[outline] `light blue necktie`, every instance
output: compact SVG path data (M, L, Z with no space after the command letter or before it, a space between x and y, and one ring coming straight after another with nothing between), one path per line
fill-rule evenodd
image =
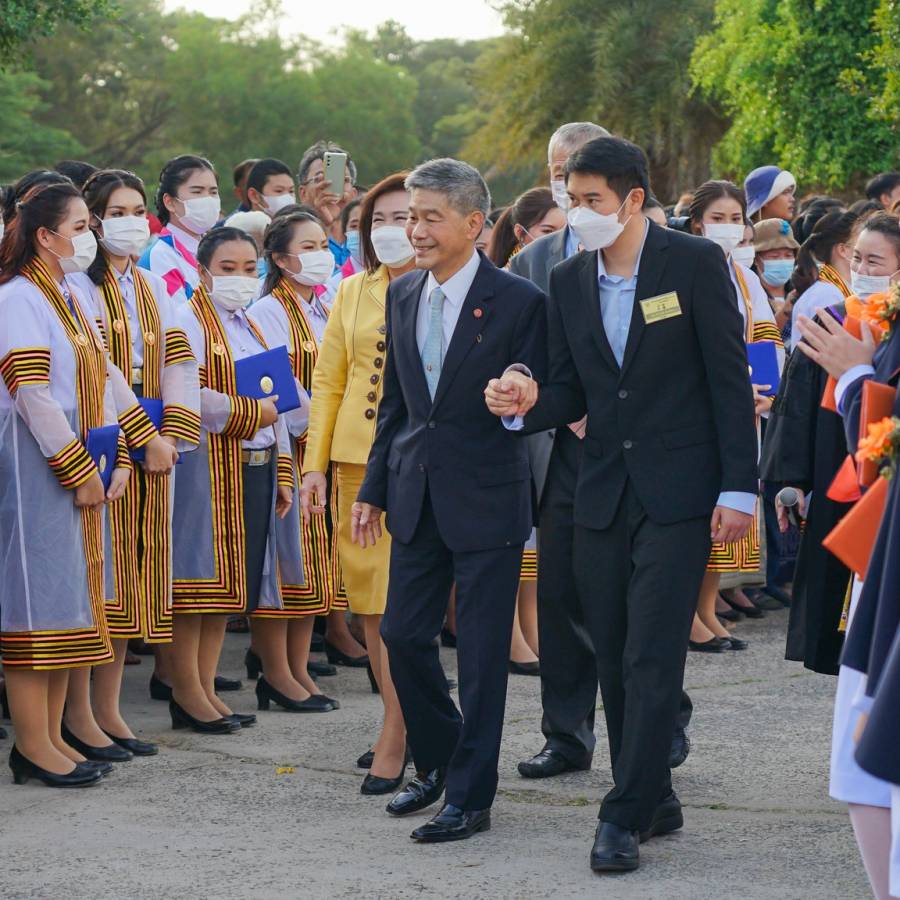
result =
M430 308L429 325L424 345L422 351L422 361L426 380L432 400L435 396L441 370L443 358L443 328L442 317L443 305L446 298L440 287L436 287L431 293L429 299Z

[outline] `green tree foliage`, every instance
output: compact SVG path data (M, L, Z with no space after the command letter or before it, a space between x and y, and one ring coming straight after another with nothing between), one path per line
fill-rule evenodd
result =
M757 165L779 163L796 173L802 188L816 186L837 190L859 185L869 174L897 163L898 9L894 0L717 0L714 31L699 40L691 63L694 80L704 94L722 104L732 121L714 156L719 171L740 178Z
M37 37L51 34L59 23L73 23L82 25L108 13L111 7L109 0L0 0L0 59L6 64L15 59L20 46L31 42Z
M50 87L33 73L0 71L0 122L4 123L0 131L0 183L10 182L37 165L52 165L59 159L78 153L81 148L75 139L67 132L49 125L39 125L34 122L34 117L41 109L40 90Z
M648 152L654 189L664 199L672 199L679 187L696 183L708 176L710 149L725 128L715 110L699 98L690 96L688 66L695 39L711 18L713 0L583 0L516 0L502 6L509 32L484 58L479 77L482 123L466 146L466 151L482 165L496 171L530 168L533 176L541 172L548 138L559 124L575 120L591 120L638 143Z

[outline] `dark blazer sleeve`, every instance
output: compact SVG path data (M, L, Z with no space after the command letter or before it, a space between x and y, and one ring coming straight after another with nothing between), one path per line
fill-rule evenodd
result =
M872 376L862 376L851 383L845 390L842 403L842 415L847 442L848 450L851 454L855 454L859 440L860 418L864 383Z
M525 364L531 372L534 379L541 383L547 376L547 321L546 298L542 291L536 290L529 284L529 292L513 331L511 359Z
M388 456L395 436L407 420L407 411L404 396L396 370L394 344L392 333L392 311L397 298L389 286L385 304L386 320L386 347L382 397L379 407L375 438L367 462L365 476L357 497L358 501L368 503L381 509L387 509Z
M551 273L547 312L548 375L545 382L540 385L538 403L524 419L524 433L529 434L565 425L580 420L586 413L587 409L584 391L571 352L558 299L561 295L560 274L555 268Z
M699 250L699 257L695 271L692 295L693 322L707 375L719 445L722 474L721 491L758 493L757 441L753 395L748 375L746 348L742 336L743 331L741 317L736 304L725 258L719 247L711 243L704 243Z

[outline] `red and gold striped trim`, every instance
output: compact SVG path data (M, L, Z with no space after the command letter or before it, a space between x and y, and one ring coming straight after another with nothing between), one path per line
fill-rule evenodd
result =
M9 351L0 364L0 372L11 396L14 397L19 387L32 385L49 385L51 357L49 348L34 347L32 348L17 348Z
M820 270L818 280L831 284L837 288L845 299L851 295L851 291L835 268L828 264L824 264Z
M228 419L221 433L225 437L237 438L243 440L251 440L259 429L262 411L260 402L252 398L240 396L230 396L231 411Z
M293 466L293 460L290 454L279 454L277 462L277 485L287 487L293 489L295 485Z
M130 456L127 441L123 432L121 430L118 435L117 446L116 468L120 468L133 470L134 466Z
M47 460L62 487L69 489L74 489L85 483L97 470L96 465L81 442L75 439Z
M166 330L165 363L166 367L186 362L192 362L196 359L184 329L176 328Z
M128 445L132 450L145 446L157 433L156 428L144 411L141 405L137 403L119 416L119 424L126 437Z
M768 341L774 342L778 347L783 348L783 342L781 333L777 326L773 321L759 321L754 324L752 338L753 342Z
M179 438L194 444L199 444L201 421L199 413L192 409L179 404L167 404L164 409L160 433L164 436Z

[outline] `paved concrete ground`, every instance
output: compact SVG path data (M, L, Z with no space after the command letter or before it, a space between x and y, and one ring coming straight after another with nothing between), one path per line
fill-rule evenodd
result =
M692 756L676 774L676 788L685 805L686 830L644 845L640 872L619 876L593 876L587 865L599 797L610 785L602 723L594 770L536 783L517 776L516 762L540 748L538 679L517 676L511 682L493 831L465 843L438 846L414 846L407 835L426 815L396 821L383 814L383 800L358 794L362 774L353 764L375 733L379 707L362 670L346 670L327 682L327 692L342 699L342 709L332 714L299 716L278 712L262 713L259 726L232 737L207 737L169 730L165 705L146 700L150 663L127 669L127 715L141 734L162 744L161 756L121 766L99 786L79 791L54 791L34 783L18 788L0 773L0 896L22 898L513 898L714 898L798 900L861 900L869 895L845 810L826 796L832 680L781 660L786 612L739 628L752 642L749 651L721 656L690 654L687 684L695 704ZM246 641L229 635L221 671L237 676ZM235 708L246 711L256 706L251 689L235 697ZM293 774L275 774L284 764L296 767ZM443 650L445 666L453 668L453 654Z

